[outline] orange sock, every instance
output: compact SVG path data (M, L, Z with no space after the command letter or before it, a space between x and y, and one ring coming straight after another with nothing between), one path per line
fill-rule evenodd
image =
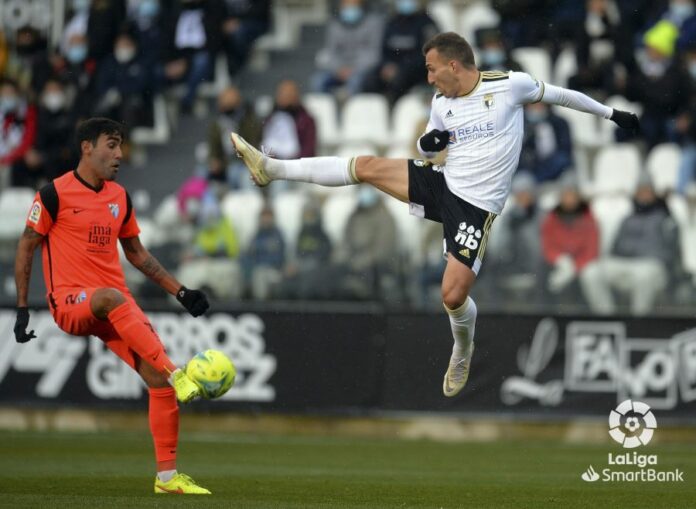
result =
M151 433L153 437L158 472L176 469L176 451L178 440L179 418L179 411L174 389L169 387L166 388L149 388L149 421Z
M127 301L113 309L108 315L108 320L121 337L136 354L164 375L168 376L176 367L165 353L162 343L150 324L141 320L133 308L133 304Z

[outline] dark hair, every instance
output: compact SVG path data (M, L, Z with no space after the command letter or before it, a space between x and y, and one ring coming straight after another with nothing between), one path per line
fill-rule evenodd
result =
M435 49L442 56L449 60L457 60L466 67L475 67L475 62L473 50L469 43L461 36L453 32L445 32L434 36L424 44L422 51L424 57L430 50Z
M95 147L99 138L102 134L109 135L116 135L124 139L124 135L125 129L124 125L116 121L107 118L95 117L83 121L78 124L76 131L76 139L79 149L83 141L88 141Z

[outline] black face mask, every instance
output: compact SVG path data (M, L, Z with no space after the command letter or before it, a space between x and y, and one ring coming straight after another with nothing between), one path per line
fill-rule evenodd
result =
M193 1L182 2L181 7L182 5L182 9L188 10L192 10L201 8L203 7L205 2L201 0L191 0Z
M220 111L221 114L226 116L233 117L235 116L238 110L237 108L228 108Z
M16 51L19 56L30 56L36 51L37 45L36 43L32 43L30 44L25 44L19 45L16 47Z

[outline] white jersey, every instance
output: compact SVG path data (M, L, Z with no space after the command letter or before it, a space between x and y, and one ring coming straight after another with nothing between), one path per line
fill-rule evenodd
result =
M510 191L511 181L518 164L523 138L523 104L542 101L597 115L607 119L611 118L613 110L579 92L543 83L522 72L481 72L478 82L470 94L449 99L438 93L434 97L426 132L436 129L448 131L450 136L446 162L443 168L446 182L450 191L464 200L488 212L500 214ZM419 140L418 149L424 157L431 158L436 154L425 152L421 149Z

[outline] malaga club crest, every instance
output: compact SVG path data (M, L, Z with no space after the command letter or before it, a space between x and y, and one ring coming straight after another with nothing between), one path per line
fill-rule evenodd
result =
M119 205L114 203L109 203L108 206L111 213L114 218L117 219L119 215Z

